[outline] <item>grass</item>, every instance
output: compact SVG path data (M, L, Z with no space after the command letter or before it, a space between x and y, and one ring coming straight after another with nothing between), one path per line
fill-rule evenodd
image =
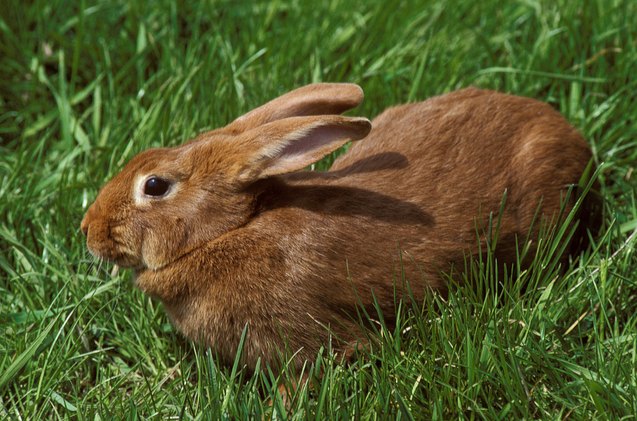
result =
M635 64L637 60L637 3L629 0L547 1L332 1L107 1L5 0L0 17L0 418L104 418L283 418L349 419L507 418L634 419L637 415L637 203L636 196L637 128ZM538 261L529 271L498 276L507 287L501 288L489 261L471 263L464 277L458 275L446 301L432 295L427 303L404 303L396 330L379 329L378 342L349 366L336 362L327 345L314 366L306 366L312 385L302 385L292 397L291 410L286 411L275 391L277 384L293 381L294 373L273 373L262 366L253 377L239 367L220 367L209 352L186 341L174 331L159 305L130 286L130 272L115 273L109 265L97 265L87 252L77 226L100 186L137 152L152 146L177 144L204 129L215 127L286 91L312 81L352 81L365 88L366 101L355 113L372 117L391 104L413 101L473 84L546 100L562 112L590 141L600 172L606 226L594 247L564 272ZM518 277L531 287L522 293Z

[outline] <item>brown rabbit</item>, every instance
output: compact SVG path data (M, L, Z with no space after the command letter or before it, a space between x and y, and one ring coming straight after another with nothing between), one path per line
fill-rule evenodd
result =
M297 365L313 358L332 332L336 350L346 352L362 334L356 318L358 304L372 311L374 298L388 318L395 313L395 296L404 292L405 278L415 299L422 299L429 289L445 290L441 272L463 265L465 256L478 250L477 232L483 232L491 213L501 219L497 258L505 262L513 262L517 242L524 242L539 206L545 219L554 221L569 186L577 183L592 155L587 144L573 127L547 104L525 98L471 88L416 103L391 108L375 119L372 126L368 120L337 115L363 101L362 89L352 84L314 84L292 91L246 114L225 127L208 132L179 147L148 150L138 155L102 190L80 224L92 254L135 269L137 287L162 301L175 326L184 334L211 347L227 363L233 361L245 325L249 327L242 358L252 368L259 357L273 366L287 345ZM326 172L299 171L347 143L363 137ZM498 215L505 190L507 194L504 212Z

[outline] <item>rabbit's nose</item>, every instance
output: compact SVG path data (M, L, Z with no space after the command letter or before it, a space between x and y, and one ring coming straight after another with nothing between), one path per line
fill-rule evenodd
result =
M89 227L90 223L89 220L89 216L88 211L87 213L83 218L80 226L81 230L86 237L88 234Z

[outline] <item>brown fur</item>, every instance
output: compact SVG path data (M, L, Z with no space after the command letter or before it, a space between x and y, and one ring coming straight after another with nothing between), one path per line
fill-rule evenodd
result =
M242 360L253 368L259 356L275 366L286 342L298 365L314 357L320 346L325 345L330 331L339 339L333 346L344 353L362 332L355 320L358 303L372 311L373 295L389 318L395 311L395 295L404 293L402 279L408 280L415 299L422 299L429 289L445 290L440 272L463 265L464 255L477 252L476 225L484 229L491 213L498 214L504 191L508 201L501 219L498 258L506 263L514 260L516 241L524 241L539 204L546 220L556 216L569 185L576 184L591 157L590 148L574 128L550 106L535 100L470 88L417 103L390 108L375 119L371 133L366 119L336 116L362 101L362 91L354 84L317 84L295 90L245 115L224 128L204 134L178 148L149 150L136 156L101 192L81 223L92 253L136 270L138 288L161 300L175 325L186 335L213 348L227 364L233 360L245 324L250 328ZM171 180L177 189L165 199L134 199L140 176L151 174ZM336 161L328 173L296 171L352 140L370 133Z

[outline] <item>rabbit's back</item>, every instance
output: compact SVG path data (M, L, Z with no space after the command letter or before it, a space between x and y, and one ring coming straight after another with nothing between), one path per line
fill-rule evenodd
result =
M341 182L382 193L417 205L431 217L433 224L423 227L419 235L455 247L459 244L476 244L476 229L486 228L490 214L501 219L502 250L515 253L514 239L528 234L539 205L546 218L556 216L569 187L577 184L591 157L590 149L579 133L556 111L547 104L531 99L471 88L415 103L389 108L374 120L372 131L364 141L356 144L334 163L330 171L340 175ZM498 214L506 191L506 206L503 215Z

